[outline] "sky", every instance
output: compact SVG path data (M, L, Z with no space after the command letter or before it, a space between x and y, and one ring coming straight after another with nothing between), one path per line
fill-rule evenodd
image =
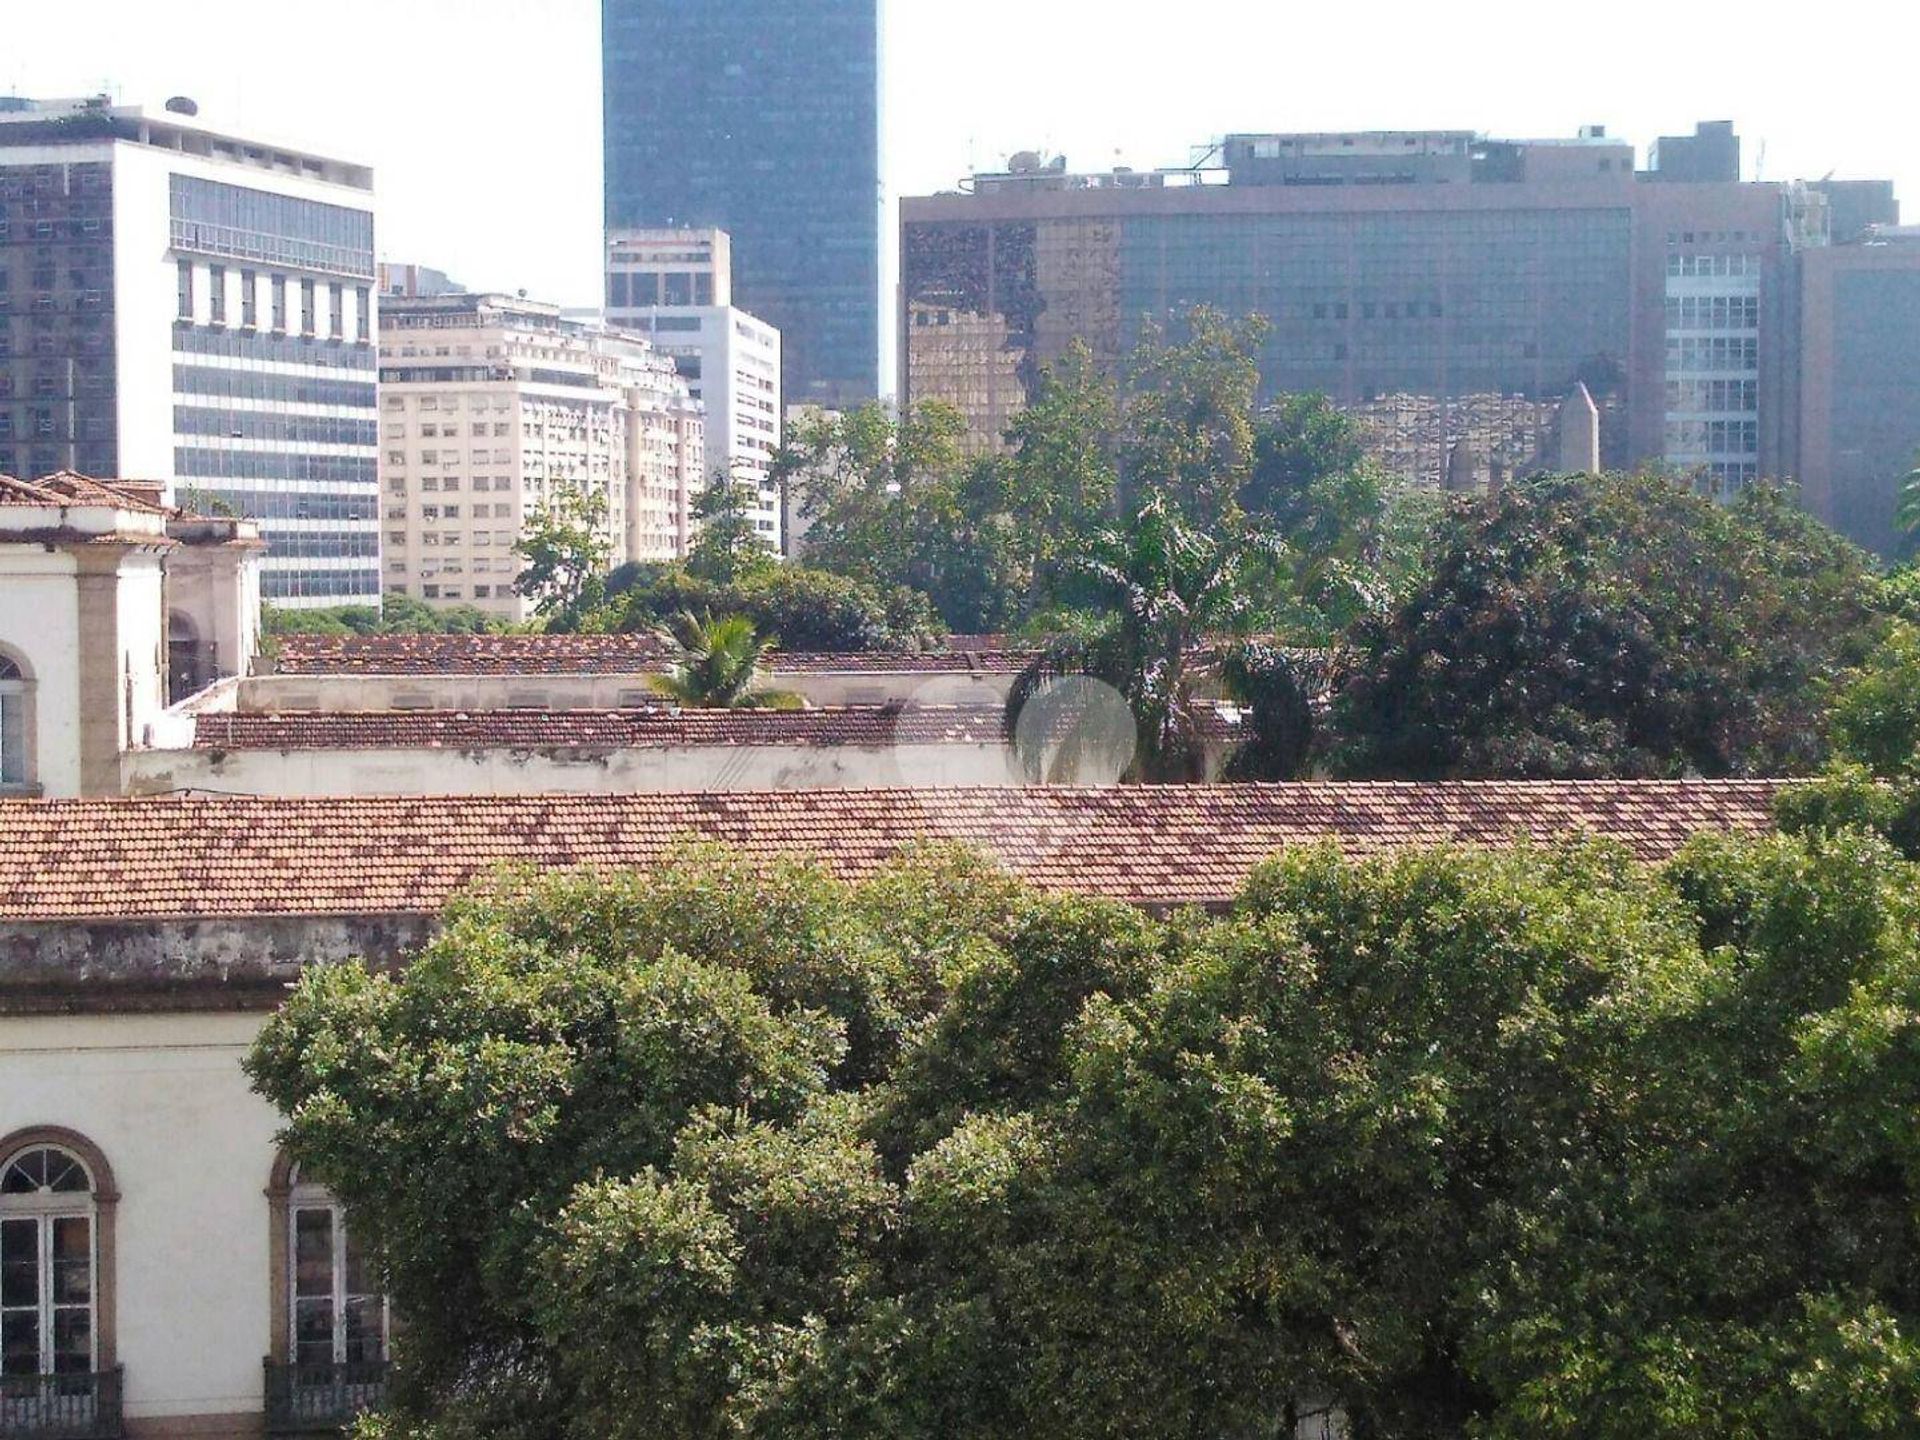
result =
M1746 169L1769 178L1894 178L1912 219L1920 221L1920 130L1913 120L1911 62L1920 25L1897 0L1834 0L1785 20L1767 6L1620 0L1606 7L1493 0L1387 0L1305 7L1260 0L886 0L885 180L889 195L932 193L1023 148L1065 153L1075 169L1188 164L1193 148L1232 130L1452 128L1506 136L1569 136L1591 122L1640 145L1704 119L1732 119L1746 143ZM375 166L382 257L436 266L473 288L517 290L565 304L596 303L601 190L597 0L174 0L0 0L0 92L42 96L101 92L157 108L172 94L194 96L205 121Z

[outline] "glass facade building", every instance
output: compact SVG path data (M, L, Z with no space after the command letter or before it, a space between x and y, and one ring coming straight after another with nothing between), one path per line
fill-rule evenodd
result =
M880 201L879 0L603 0L605 218L608 229L720 227L732 236L733 302L783 332L785 395L794 402L846 405L874 397L878 386Z
M164 482L180 502L256 518L269 549L262 565L262 595L285 607L378 602L380 594L372 176L364 167L212 132L173 112L157 115L91 98L0 104L0 472L35 477L67 468L91 476Z

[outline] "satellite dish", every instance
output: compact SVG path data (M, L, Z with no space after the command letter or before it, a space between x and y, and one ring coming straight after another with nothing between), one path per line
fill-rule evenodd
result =
M167 112L188 117L196 117L200 111L197 102L187 96L173 96L166 101L164 108Z

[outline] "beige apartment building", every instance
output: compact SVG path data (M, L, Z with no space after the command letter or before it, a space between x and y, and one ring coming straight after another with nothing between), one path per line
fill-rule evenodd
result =
M513 588L521 565L513 547L531 521L570 491L602 499L613 563L676 559L688 545L691 501L699 491L705 464L704 412L670 359L640 339L563 317L556 306L494 294L450 293L387 299L381 310L380 470L385 591L444 605L471 605L508 621L529 619L533 605Z

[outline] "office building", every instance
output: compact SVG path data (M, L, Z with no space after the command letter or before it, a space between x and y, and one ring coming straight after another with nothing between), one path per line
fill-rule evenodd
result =
M961 410L973 450L994 449L1044 367L1078 339L1114 368L1152 322L1167 323L1199 303L1272 322L1260 358L1266 393L1322 391L1359 418L1379 461L1415 484L1469 486L1550 464L1560 453L1561 404L1583 387L1599 418L1601 460L1610 467L1662 461L1724 494L1763 477L1800 475L1798 257L1829 246L1835 217L1854 230L1897 213L1884 182L1740 183L1738 136L1714 123L1660 143L1660 171L1636 173L1634 147L1592 126L1569 140L1488 140L1463 131L1229 136L1200 169L1080 175L1031 152L958 192L902 202L901 390L906 403L938 399Z
M1887 556L1901 553L1904 539L1896 530L1894 516L1903 479L1920 461L1920 228L1886 227L1866 232L1859 243L1807 249L1798 259L1799 462L1796 469L1808 506L1858 542Z
M782 332L734 304L729 258L735 252L725 231L707 230L617 230L608 236L606 276L607 322L646 337L659 352L674 357L694 397L705 403L708 471L724 470L753 489L755 526L773 548L782 548L782 506L770 478L772 457L782 444Z
M880 0L731 0L721 5L687 0L603 0L605 219L608 230L718 228L731 233L735 302L781 332L785 350L785 393L795 402L845 406L877 395L880 298Z
M670 560L686 553L691 499L698 493L705 464L702 412L671 360L638 338L566 318L553 306L498 295L452 292L387 299L382 313L380 478L385 555L384 588L435 604L471 605L505 620L526 620L534 603L514 589L522 563L513 549L529 522L570 492L591 496L605 509L605 535L613 562Z
M63 469L160 481L182 496L258 519L268 545L263 584L270 603L292 608L378 601L379 571L375 428L373 177L367 168L204 127L187 101L156 115L95 99L0 101L0 472L39 475Z

